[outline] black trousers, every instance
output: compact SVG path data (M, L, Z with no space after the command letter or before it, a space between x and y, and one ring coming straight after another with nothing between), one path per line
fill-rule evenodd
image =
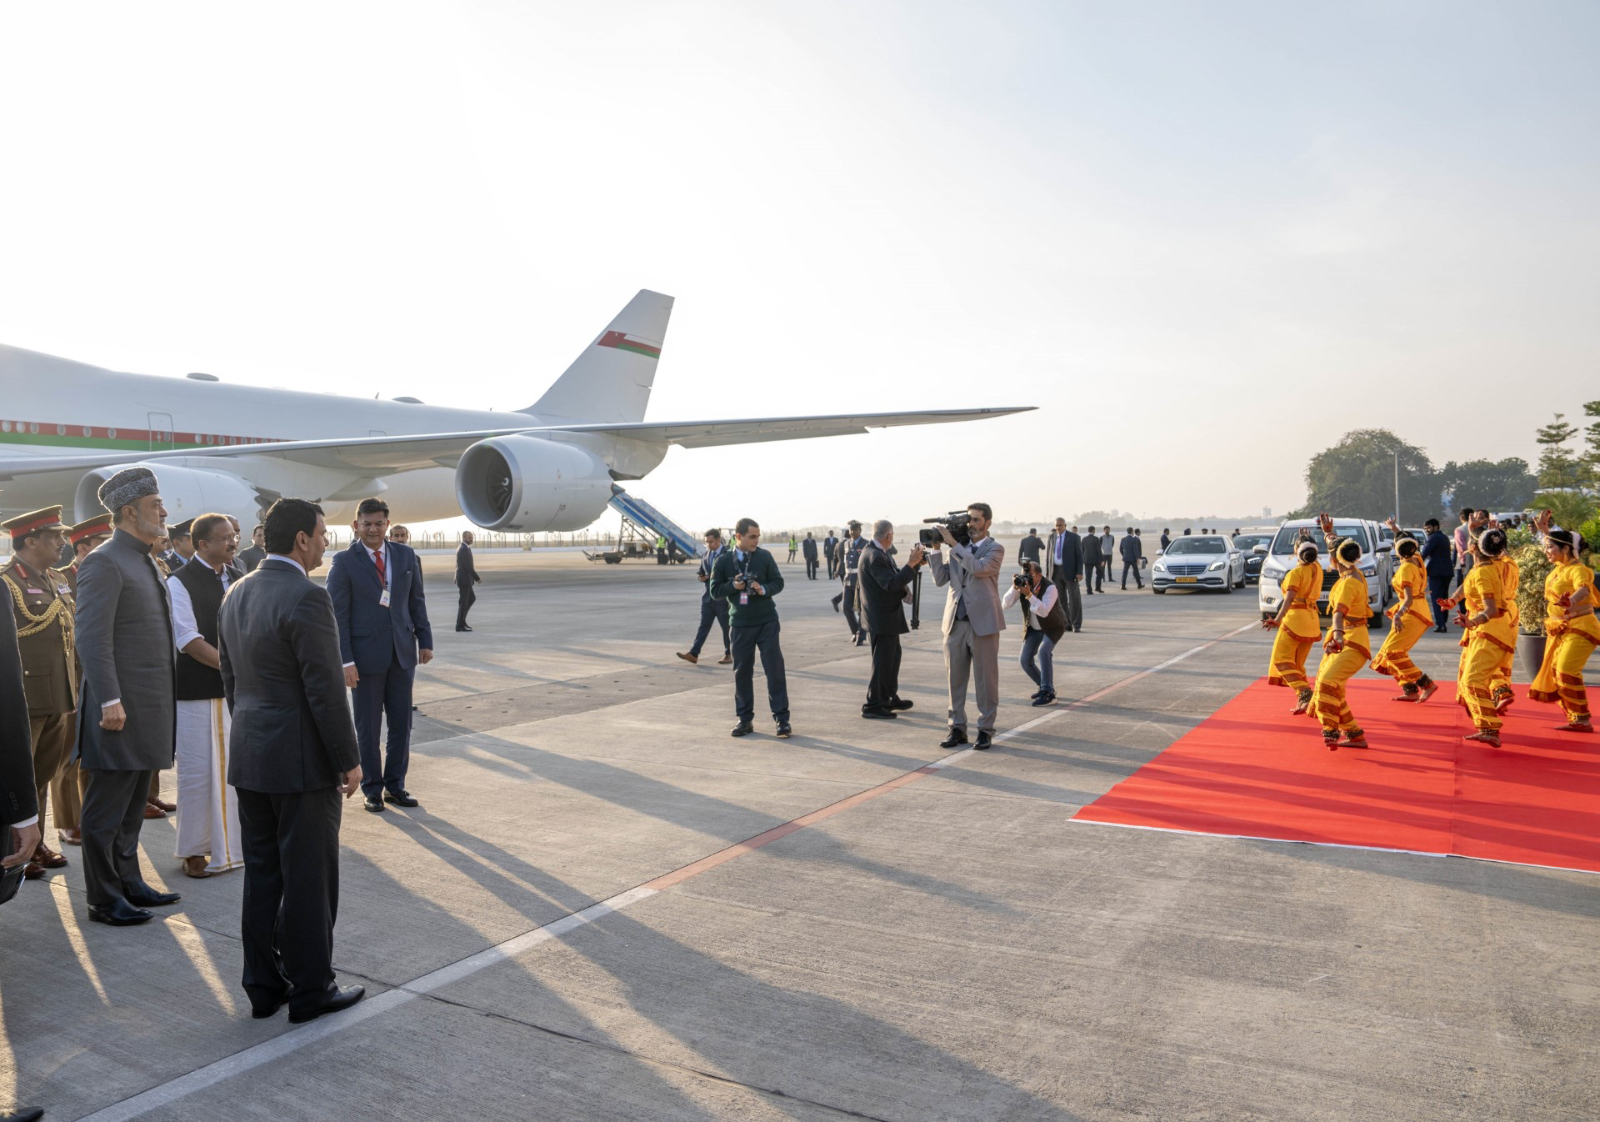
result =
M818 561L814 558L809 558L806 562L806 567L808 579L816 580L819 567Z
M1136 582L1136 586L1142 589L1142 578L1139 566L1137 561L1132 561L1124 560L1121 581L1122 588L1125 590L1128 577L1131 572Z
M700 622L692 645L689 652L698 657L711 630L713 624L720 624L725 655L730 652L729 622L728 602L724 599L716 599L703 596L701 602Z
M1097 592L1102 591L1104 580L1109 571L1111 564L1110 559L1102 559L1097 566L1095 573L1095 587Z
M126 897L127 888L145 885L139 864L138 847L153 770L109 770L84 768L87 784L83 795L80 817L87 903L92 906L104 907Z
M336 986L331 960L339 890L339 834L342 798L334 788L295 793L266 793L236 789L245 868L241 922L244 988L255 1004L266 1004L288 995L291 1011L303 1011L320 1003Z
M898 700L898 679L902 658L901 636L897 634L880 634L873 632L870 637L871 661L871 671L864 710L883 709L891 702Z
M380 797L384 788L394 793L404 789L409 760L414 678L414 669L405 669L392 659L384 672L359 671L358 683L352 691L352 707L361 759L363 793L368 797ZM379 745L380 727L387 723L386 743L382 751Z
M1095 576L1099 566L1099 561L1085 561L1083 576L1083 594L1092 595L1095 591Z
M1058 597L1062 602L1069 626L1075 631L1081 628L1082 616L1082 603L1078 580L1057 580Z
M1450 592L1452 575L1438 576L1428 575L1430 613L1435 621L1435 628L1439 630L1449 630L1446 621L1448 613L1438 607L1437 601L1448 597Z
M458 586L458 610L456 622L456 629L460 630L467 626L467 614L476 601L475 587L473 583Z
M790 717L784 661L779 642L780 625L777 620L755 626L733 627L731 647L733 659L736 711L740 721L751 721L754 713L753 682L754 661L758 650L766 679L769 704L775 721L786 722Z

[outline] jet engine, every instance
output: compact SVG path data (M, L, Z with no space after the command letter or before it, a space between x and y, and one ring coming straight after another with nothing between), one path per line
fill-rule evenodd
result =
M74 504L76 519L80 521L105 513L96 493L102 484L117 473L131 467L147 467L155 473L164 505L168 512L168 525L176 524L206 513L222 513L240 519L248 531L262 508L261 498L256 488L239 476L226 472L199 470L159 461L127 463L93 469L80 480L75 492Z
M581 447L525 435L512 435L487 439L468 447L457 465L455 482L458 504L470 520L486 530L524 532L578 530L590 525L604 512L615 488L605 462Z

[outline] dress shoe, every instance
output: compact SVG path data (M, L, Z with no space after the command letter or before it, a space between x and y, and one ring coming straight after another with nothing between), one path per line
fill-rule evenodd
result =
M159 798L149 800L149 802L161 810L168 813L173 813L178 809L176 804Z
M82 842L81 828L76 827L68 829L58 830L58 840L64 844L81 846Z
M1033 692L1030 696L1030 700L1036 700L1043 695L1045 691L1041 689Z
M385 791L383 797L385 801L404 807L415 807L419 806L419 801L406 790L402 789L398 791Z
M103 906L89 905L88 910L88 917L91 921L116 926L129 926L143 923L153 919L153 912L136 907L124 900L118 900L109 905Z
M252 999L251 1006L252 1017L256 1019L265 1019L274 1016L283 1005L288 1001L289 991L285 989L273 999L265 1002L258 1002Z
M951 749L968 743L966 731L962 728L952 728L946 738L940 742L940 748Z
M68 859L63 855L50 849L41 842L36 849L32 859L48 869L54 869L67 867L69 863Z
M47 875L47 871L43 865L33 860L29 860L23 867L23 878L29 880L35 880L43 878Z
M775 734L778 739L788 739L792 734L792 729L789 721L782 721L777 724Z
M144 811L144 818L148 820L151 819L161 819L166 817L165 812L158 806L153 803L147 802Z
M677 652L676 657L691 664L698 665L698 655L691 653Z
M718 662L717 665L730 665L733 661L730 653L726 653Z
M455 628L456 632L460 633L471 632L475 630L469 626L464 625L459 627Z
M862 718L867 719L897 719L898 714L887 708L875 708L863 707L861 714Z
M734 737L743 737L749 735L753 732L753 723L750 721L740 721L731 731L730 735Z
M989 750L992 746L992 732L987 730L979 730L977 741L973 744L974 750Z
M358 985L337 989L316 1005L300 1010L291 1009L289 1016L290 1023L297 1024L304 1023L326 1014L340 1011L349 1007L360 1001L364 995L364 987Z
M170 906L179 902L181 898L180 894L171 892L160 892L146 884L137 885L131 888L125 884L123 888L125 897L130 904L143 908Z
M888 708L895 711L905 711L914 708L914 702L908 699L894 698L888 704Z
M364 809L372 813L381 813L385 811L385 806L381 797L364 797Z
M186 876L198 879L206 878L211 875L207 868L207 858L202 855L196 855L183 858L183 869Z
M17 1107L12 1110L0 1115L0 1122L34 1122L43 1117L44 1111L43 1107Z

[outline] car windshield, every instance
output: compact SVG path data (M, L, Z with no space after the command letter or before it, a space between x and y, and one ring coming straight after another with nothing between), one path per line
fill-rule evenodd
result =
M1183 554L1224 553L1227 549L1222 539L1213 537L1187 537L1173 540L1166 552L1171 555Z
M1242 550L1249 551L1259 544L1266 544L1272 540L1272 536L1267 534L1241 534L1233 538L1234 545Z
M1290 555L1301 535L1302 527L1292 527L1287 525L1280 528L1273 542L1271 553L1275 555ZM1358 523L1343 523L1335 522L1333 529L1337 538L1354 538L1361 546L1363 553L1371 552L1372 547L1364 526ZM1325 545L1320 530L1314 527L1305 527L1320 550L1325 552Z

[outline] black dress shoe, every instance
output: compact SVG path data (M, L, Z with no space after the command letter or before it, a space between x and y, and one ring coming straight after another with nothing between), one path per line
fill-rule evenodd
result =
M976 743L973 746L975 750L989 750L992 746L992 732L985 730L980 730Z
M89 905L88 916L91 921L116 926L130 926L147 922L153 918L152 912L134 906L124 900L118 900L110 905L102 906Z
M290 992L286 989L273 999L259 1003L252 999L251 1006L252 1017L256 1019L265 1019L274 1016L288 1000Z
M947 738L940 742L940 748L950 749L969 743L965 730L961 728L952 728Z
M455 628L455 632L470 632L474 630L469 626L463 626Z
M36 1122L44 1115L44 1107L17 1107L11 1111L0 1115L0 1122Z
M397 792L393 791L385 791L383 797L385 801L404 807L417 807L420 803L407 791L403 789Z
M894 698L888 704L888 708L897 711L905 711L914 708L914 701L907 699Z
M753 732L753 725L751 721L740 721L731 731L730 735L734 737L743 737L749 735Z
M364 809L373 813L380 813L385 811L385 806L381 797L369 797L364 797Z
M786 739L792 735L792 729L789 721L781 721L777 725L775 734L777 738Z
M865 719L897 719L898 714L890 709L886 708L866 708L864 707L860 715Z
M180 894L172 892L159 892L147 885L141 885L131 888L124 884L124 895L129 903L139 908L161 907L176 904L181 898Z
M289 1018L290 1023L299 1024L304 1023L326 1014L340 1011L349 1007L360 1001L364 995L364 987L358 985L337 989L318 1004L299 1010L290 1009Z

